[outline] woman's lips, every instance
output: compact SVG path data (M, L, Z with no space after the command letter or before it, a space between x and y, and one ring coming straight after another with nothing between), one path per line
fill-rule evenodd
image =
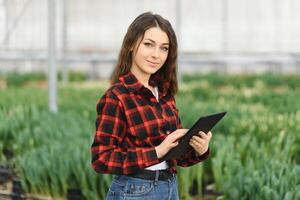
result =
M157 66L159 63L152 62L147 60L147 62L151 64L153 66Z

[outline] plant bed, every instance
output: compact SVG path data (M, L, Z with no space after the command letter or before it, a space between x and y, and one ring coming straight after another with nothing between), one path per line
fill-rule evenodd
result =
M231 114L213 131L214 135L210 145L212 150L210 158L204 162L183 170L179 187L183 199L252 199L300 199L299 185L300 181L299 155L300 128L299 124L300 116L299 91L300 81L299 76L294 78L282 76L274 78L260 76L256 77L230 77L213 75L209 76L195 77L189 81L184 81L176 101L182 119L183 127L190 127L200 113L209 113L221 110L228 110ZM103 176L92 171L89 151L96 113L95 108L95 102L102 94L105 87L98 86L99 82L94 86L90 83L75 83L59 86L59 100L60 112L54 115L47 112L46 90L42 89L26 87L12 87L0 92L0 103L2 107L0 114L1 123L0 130L0 143L1 157L3 161L8 161L22 179L29 193L48 196L52 195L55 200L59 198L66 200L68 187L80 187L85 199L104 199L111 180L109 176ZM223 191L224 195L220 196L217 192ZM71 179L76 184L68 184ZM197 180L197 185L193 184L192 180ZM192 111L187 105L193 105ZM214 184L212 188L206 186ZM30 198L28 193L25 198Z
M215 186L212 182L212 184L206 186L203 191L203 195L212 195L217 197L220 196L225 195L223 194L225 193L221 192L215 190Z
M202 192L202 195L196 194L198 195L196 195L192 193L193 200L215 200L224 195L222 192L215 191L214 186L213 184L212 184L205 186Z
M0 190L0 199L3 200L11 200L10 193L3 191Z
M0 184L0 198L1 200L10 199L11 190L12 186L12 181L10 180L4 183Z
M7 167L2 165L0 165L0 185L5 183L11 180L12 178L12 174L11 170Z
M72 188L68 189L67 195L67 199L70 200L81 200L82 198L82 194L80 189L76 188Z
M3 153L5 157L7 160L11 160L13 158L14 154L12 150L5 148L3 149Z
M13 198L17 199L32 200L54 200L54 198L46 196L37 195L33 195L28 193L24 193L20 198L20 195L17 195L12 193L13 187L13 183L12 179L7 182L3 184L0 184L0 199L3 200L12 200ZM65 198L55 198L55 200L65 200Z

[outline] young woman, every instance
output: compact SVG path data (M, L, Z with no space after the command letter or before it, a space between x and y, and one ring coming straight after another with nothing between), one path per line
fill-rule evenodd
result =
M123 41L116 68L112 76L112 85L105 93L99 101L97 105L96 133L91 147L92 165L96 172L103 173L115 174L106 199L142 199L161 200L168 199L177 200L178 196L176 165L184 167L190 166L206 159L209 154L209 142L211 138L211 133L206 134L202 132L190 139L190 151L180 159L164 161L160 160L167 152L178 144L177 140L186 133L187 129L183 130L176 106L174 97L178 89L176 72L177 64L177 43L174 31L170 23L159 15L148 12L138 16L129 27Z

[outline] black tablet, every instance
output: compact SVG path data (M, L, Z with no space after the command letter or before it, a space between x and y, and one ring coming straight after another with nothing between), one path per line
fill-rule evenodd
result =
M179 144L175 147L170 150L162 159L162 160L166 160L175 159L180 157L188 152L188 150L192 148L189 144L189 140L200 131L207 133L222 119L227 112L219 112L221 113L217 113L205 116L200 117L198 120L192 127L183 137L179 139Z

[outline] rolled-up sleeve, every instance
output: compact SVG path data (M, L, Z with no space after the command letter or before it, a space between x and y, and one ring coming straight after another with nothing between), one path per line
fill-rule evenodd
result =
M200 155L198 155L194 149L191 149L188 153L181 157L182 158L177 159L177 164L182 167L188 167L198 163L205 160L209 157L210 153L210 149L207 150L204 154Z

